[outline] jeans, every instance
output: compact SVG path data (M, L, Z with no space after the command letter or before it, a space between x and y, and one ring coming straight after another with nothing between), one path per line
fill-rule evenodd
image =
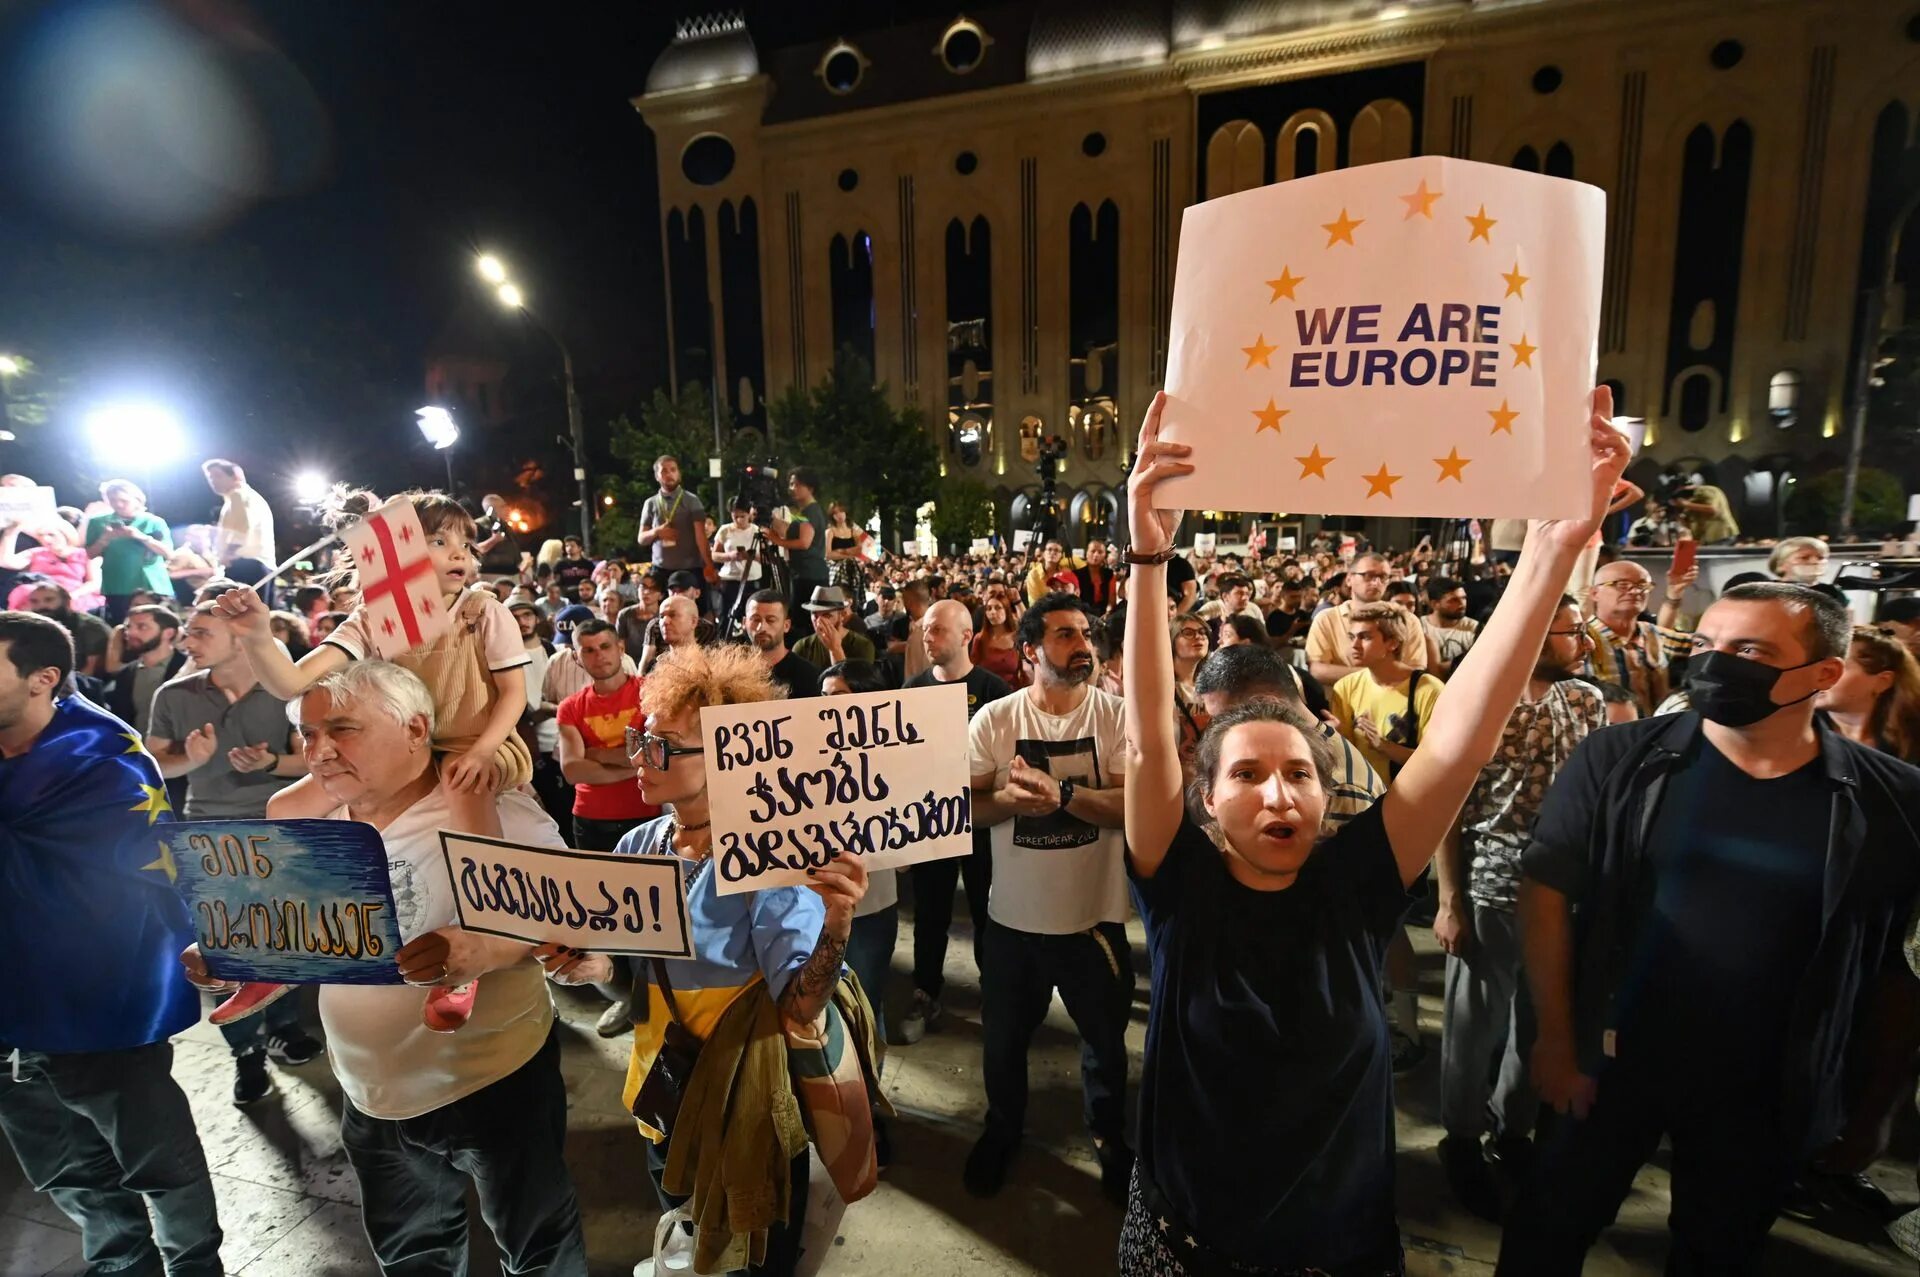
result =
M467 1188L470 1181L477 1192L481 1214L498 1244L503 1273L582 1277L588 1272L578 1203L564 1156L567 1121L567 1101L557 1033L551 1033L542 1048L520 1069L472 1094L415 1118L390 1120L368 1117L343 1097L342 1140L360 1186L364 1226L373 1250L386 1277L464 1277L468 1270Z
M1476 942L1467 959L1451 956L1446 959L1442 1048L1441 1113L1443 1127L1450 1136L1476 1138L1487 1132L1489 1104L1493 1112L1496 1137L1528 1137L1539 1105L1526 1076L1526 1053L1532 1036L1530 1006L1522 977L1516 913L1475 904L1471 918Z
M185 1096L170 1075L173 1054L170 1042L162 1041L129 1050L53 1055L21 1050L15 1071L0 1071L0 1122L27 1178L81 1228L84 1255L92 1273L159 1275L165 1270L175 1277L215 1277L223 1271L219 1251L222 1240L207 1163Z
M809 1149L804 1149L789 1165L790 1190L788 1218L784 1225L776 1221L769 1229L766 1254L761 1265L735 1271L728 1277L745 1277L746 1273L760 1277L790 1277L799 1261L807 1206L809 1178ZM647 1145L648 1170L663 1213L679 1207L690 1199L669 1194L662 1184L669 1145L648 1140Z
M625 834L642 823L640 817L629 820L607 820L586 818L575 814L571 819L573 838L573 847L577 850L600 852L612 852Z
M937 1001L944 988L944 964L947 952L956 885L963 879L973 927L973 950L976 969L983 969L982 952L987 926L987 905L992 873L991 829L977 827L973 832L973 851L967 856L928 861L911 866L914 900L913 987Z
M299 1029L303 1003L312 996L302 987L282 997L254 1015L218 1026L235 1057L266 1049L268 1037L287 1036Z
M1700 1050L1670 1051L1644 1042L1640 1058L1610 1060L1597 1079L1597 1100L1585 1120L1551 1114L1544 1119L1534 1174L1510 1212L1496 1271L1506 1277L1578 1277L1591 1244L1614 1220L1636 1174L1667 1135L1672 1145L1670 1248L1665 1268L1666 1277L1737 1277L1759 1271L1758 1254L1798 1169L1797 1140L1780 1130L1777 1101L1779 1057L1743 1059L1731 1070L1721 1060L1707 1061Z
M1028 1049L1032 1036L1045 1018L1055 988L1082 1038L1081 1062L1084 1121L1101 1142L1124 1140L1127 1057L1124 1038L1134 985L1131 950L1122 923L1103 922L1091 931L1060 935L1027 934L989 920L983 954L982 981L983 1070L988 1101L987 1127L1015 1137L1022 1131L1028 1095Z
M885 1042L885 991L899 927L899 910L897 903L875 913L853 918L844 959L858 978L872 1008L876 1043Z

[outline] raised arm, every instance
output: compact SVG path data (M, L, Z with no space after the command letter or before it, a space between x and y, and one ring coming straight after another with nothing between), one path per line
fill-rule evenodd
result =
M1174 670L1163 619L1168 588L1165 562L1131 565L1129 603L1122 657L1125 729L1130 757L1123 797L1127 853L1136 874L1151 878L1159 869L1178 830L1183 809L1182 776L1173 716ZM1168 477L1193 473L1188 446L1159 441L1165 394L1156 394L1141 428L1128 495L1133 551L1144 556L1169 550L1183 511L1153 509L1153 495L1157 484Z
M346 665L350 657L340 648L324 643L318 644L296 664L272 636L269 611L253 588L242 586L218 596L215 604L245 648L256 679L271 695L282 700L294 700L322 678Z
M1604 515L1629 455L1626 440L1611 425L1611 390L1603 386L1593 391L1585 463L1590 473L1589 509L1583 518L1535 522L1501 602L1475 642L1472 659L1463 661L1436 707L1417 750L1393 782L1383 801L1383 818L1403 879L1410 884L1425 868L1452 827L1463 802L1482 767L1491 760L1506 723L1520 697L1576 561Z

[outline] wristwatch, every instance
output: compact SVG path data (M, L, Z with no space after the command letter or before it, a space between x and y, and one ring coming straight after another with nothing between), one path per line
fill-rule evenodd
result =
M1065 812L1072 800L1075 790L1075 783L1070 779L1064 779L1059 782L1059 798L1058 811Z
M1141 554L1130 549L1122 556L1127 563L1137 565L1154 565L1163 564L1171 560L1175 555L1176 551L1171 546L1158 552L1150 554Z

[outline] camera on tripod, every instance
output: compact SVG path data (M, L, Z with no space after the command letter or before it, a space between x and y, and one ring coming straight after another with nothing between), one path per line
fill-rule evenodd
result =
M763 529L771 525L773 513L782 503L778 480L780 471L770 461L758 465L750 464L742 467L737 483L737 491L750 507L752 520Z

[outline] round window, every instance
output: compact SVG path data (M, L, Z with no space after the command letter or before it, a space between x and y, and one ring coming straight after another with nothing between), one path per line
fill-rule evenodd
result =
M956 74L965 74L978 67L984 55L985 43L981 29L971 23L962 21L950 27L942 42L940 56L947 69Z
M1090 158L1094 158L1103 154L1107 145L1107 141L1103 133L1096 131L1087 134L1083 139L1081 148L1084 155Z
M831 49L820 65L819 73L823 82L830 92L837 94L851 93L858 85L863 76L866 62L857 49L850 45L842 43Z
M955 157L954 164L955 171L964 176L971 175L978 167L978 158L972 151L962 151Z
M1710 62L1716 69L1725 70L1730 69L1738 64L1744 56L1744 46L1740 41L1729 39L1717 43L1710 52Z
M1563 83L1563 73L1557 66L1547 65L1537 69L1532 79L1532 86L1535 92L1544 95L1554 93Z
M705 134L693 139L684 150L681 159L682 172L688 180L696 185L711 186L722 182L733 172L736 156L733 145L725 138L716 134Z
M837 181L839 188L844 192L851 192L857 188L859 181L859 176L856 170L849 168L844 168L838 175Z

